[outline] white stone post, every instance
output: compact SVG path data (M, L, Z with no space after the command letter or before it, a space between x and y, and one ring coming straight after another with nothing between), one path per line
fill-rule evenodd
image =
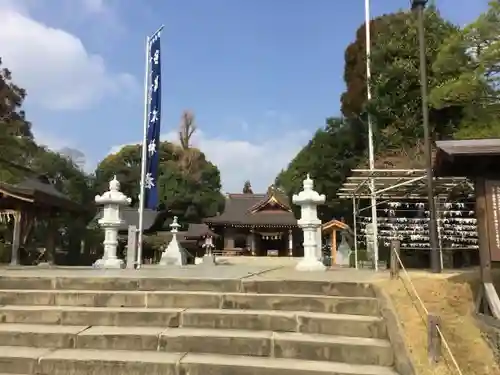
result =
M290 229L289 228L288 235L288 255L289 257L293 257L293 231Z
M322 246L323 246L322 241L322 231L321 224L317 229L316 235L317 247L316 255L319 260L320 258L321 260L323 251Z
M317 206L324 203L326 199L325 195L321 195L313 190L314 184L309 175L303 182L303 191L292 197L292 202L301 207L301 217L298 221L298 225L302 228L304 237L304 258L297 264L296 269L300 271L324 271L326 268L317 256L318 248L318 228L321 228L321 222L318 218L317 213Z
M174 220L170 226L171 228L172 238L169 244L162 254L160 262L161 265L166 265L181 266L186 265L187 262L186 257L184 252L181 248L178 242L177 236L178 228L180 228L177 216L174 216Z
M102 196L96 195L95 200L96 204L103 205L103 216L98 222L100 226L104 229L105 234L105 238L103 243L104 247L104 252L103 257L95 262L94 266L98 268L124 268L124 263L122 259L117 258L118 234L119 227L125 224L121 217L120 207L130 205L131 199L120 192L120 184L115 175L113 179L109 182L109 191L105 192Z

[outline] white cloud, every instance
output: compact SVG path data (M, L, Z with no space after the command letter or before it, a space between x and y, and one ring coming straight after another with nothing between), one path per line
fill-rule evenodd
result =
M274 137L270 137L260 142L253 142L242 139L228 139L207 137L202 131L197 132L193 138L192 144L204 152L208 160L215 164L220 170L224 192L241 192L245 181L250 179L254 192L265 192L268 186L273 183L275 178L281 169L285 168L292 159L309 140L313 134L308 131L295 131ZM177 141L178 137L177 133L171 132L161 136L162 140ZM110 153L114 153L120 150L123 145L112 147Z
M4 66L12 70L16 83L28 90L28 101L49 109L61 110L86 108L98 101L106 94L121 94L137 87L135 79L131 75L124 73L117 74L110 72L101 56L89 52L79 38L61 29L53 28L31 18L26 7L22 7L22 3L18 3L11 1L0 2L0 52ZM94 1L94 9L98 6L100 2Z

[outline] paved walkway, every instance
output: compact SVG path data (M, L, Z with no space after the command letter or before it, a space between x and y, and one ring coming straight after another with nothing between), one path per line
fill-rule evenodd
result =
M289 280L349 282L369 282L385 280L389 279L389 271L382 271L346 269L329 269L323 272L304 272L296 271L292 265L281 265L273 264L268 266L248 264L223 264L215 266L203 265L179 267L164 267L156 265L146 265L138 270L129 269L117 270L105 270L88 267L67 267L57 266L53 267L35 266L19 266L15 267L5 266L0 266L0 276L31 277L78 277L87 278L91 277L136 278L185 278L208 279L228 279ZM445 278L465 273L477 272L473 270L445 272L438 274L433 274L428 271L410 271L410 278L428 277Z

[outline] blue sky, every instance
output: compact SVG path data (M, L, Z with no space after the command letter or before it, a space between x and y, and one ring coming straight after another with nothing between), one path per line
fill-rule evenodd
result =
M0 53L5 65L12 70L16 81L28 90L27 114L40 141L55 149L72 146L86 154L87 168L91 168L111 151L125 144L140 141L142 136L144 56L145 37L163 23L165 27L162 37L163 79L163 110L162 131L165 139L175 139L182 111L187 108L194 112L199 130L195 142L221 170L225 191L239 191L246 179L250 179L255 190L263 190L303 145L328 116L338 114L340 95L344 89L343 77L344 51L364 19L364 0L65 0L0 0ZM458 24L466 24L487 7L488 0L435 0L444 17ZM371 0L372 17L407 7L409 0Z

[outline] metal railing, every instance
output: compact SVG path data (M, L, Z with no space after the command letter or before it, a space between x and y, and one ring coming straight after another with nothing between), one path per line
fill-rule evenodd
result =
M442 343L450 358L452 363L455 368L458 375L463 375L463 373L441 329L439 317L430 313L419 294L418 293L414 284L400 257L400 241L393 241L390 246L391 252L391 262L390 273L392 279L400 279L411 298L410 292L407 287L403 279L400 275L400 270L404 273L412 291L422 310L426 317L426 318L420 314L422 319L427 326L428 334L428 355L431 362L435 364L439 361Z

